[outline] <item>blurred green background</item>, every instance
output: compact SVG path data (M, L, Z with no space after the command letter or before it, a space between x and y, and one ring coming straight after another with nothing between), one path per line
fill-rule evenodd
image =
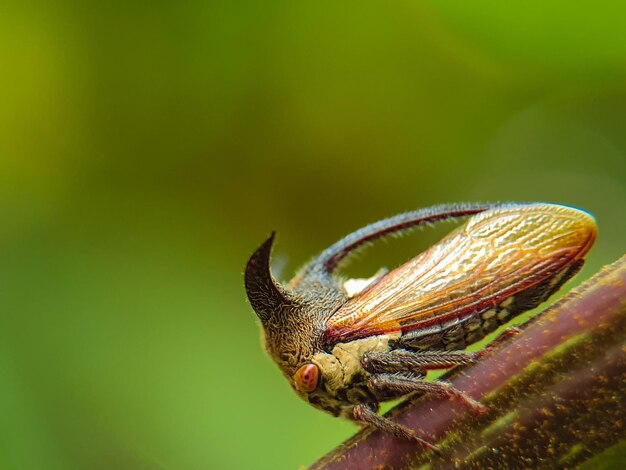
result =
M5 0L0 7L0 432L0 466L4 469L241 469L289 469L309 464L354 432L355 426L324 414L301 402L260 348L258 323L246 300L241 280L246 259L272 229L279 231L275 259L286 280L300 264L348 232L383 217L432 204L457 201L544 200L584 207L599 219L600 237L578 282L623 253L626 216L626 8L623 3L602 1L575 6L570 2L475 1L319 2L256 1L42 2ZM372 251L349 272L365 275L407 259L444 232L419 234Z

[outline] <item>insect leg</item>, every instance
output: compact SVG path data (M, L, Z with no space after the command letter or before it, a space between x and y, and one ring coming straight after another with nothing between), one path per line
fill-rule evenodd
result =
M427 441L419 437L409 428L377 414L375 406L369 403L362 403L355 406L353 410L353 415L355 420L364 423L368 424L382 431L403 439L413 440L417 442L428 449L440 454L439 449L435 446Z
M481 359L488 355L498 346L515 336L522 332L521 328L514 326L512 326L507 328L498 336L490 343L483 349L477 353L477 358Z
M422 377L426 375L426 371L430 369L443 369L474 362L478 354L464 351L412 351L401 349L397 349L387 352L372 352L364 354L361 362L363 367L370 373L382 373L409 372Z
M463 392L453 387L450 383L443 381L426 381L422 377L413 375L409 373L380 373L372 375L368 382L368 388L375 394L386 396L393 394L400 396L415 392L422 394L433 394L442 397L452 399L460 399L475 412L481 413L486 411L486 407Z

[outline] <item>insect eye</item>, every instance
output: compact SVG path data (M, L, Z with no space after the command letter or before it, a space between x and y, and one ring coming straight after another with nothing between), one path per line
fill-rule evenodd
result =
M302 366L298 369L294 375L294 381L297 387L300 391L309 392L313 392L317 388L319 376L319 368L314 364L309 363Z

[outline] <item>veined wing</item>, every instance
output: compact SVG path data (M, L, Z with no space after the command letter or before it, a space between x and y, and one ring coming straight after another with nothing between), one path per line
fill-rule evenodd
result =
M330 344L396 331L406 332L478 313L497 305L516 294L546 282L585 256L596 238L597 230L594 219L587 213L570 207L548 204L508 206L483 212L474 216L438 243L403 265L387 274L363 293L351 299L333 314L327 324L326 341Z

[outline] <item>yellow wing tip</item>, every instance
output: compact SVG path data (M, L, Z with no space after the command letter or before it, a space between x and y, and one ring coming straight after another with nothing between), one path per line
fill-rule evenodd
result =
M574 219L580 224L581 231L587 232L595 238L598 232L598 229L595 217L589 212L583 209L571 206L566 205L550 204L551 205L560 208L562 212L566 213Z
M550 210L568 218L573 222L573 226L569 226L577 232L577 237L580 241L580 249L577 258L584 257L593 245L598 235L598 228L595 217L588 211L575 207L566 205L545 203L545 206L550 208Z

